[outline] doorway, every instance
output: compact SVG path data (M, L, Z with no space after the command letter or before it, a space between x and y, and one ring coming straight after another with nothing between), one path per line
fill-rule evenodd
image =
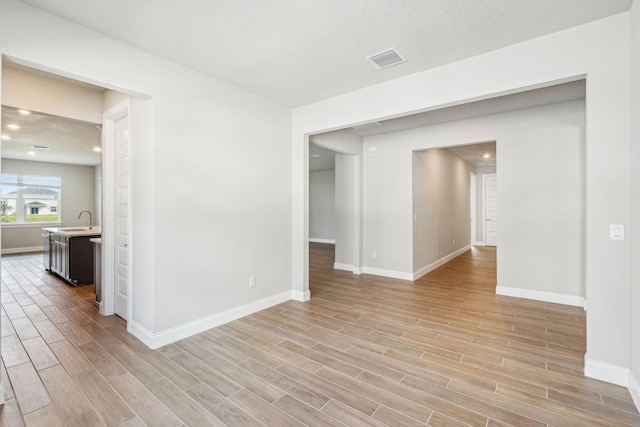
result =
M103 295L100 311L103 315L115 314L115 289L120 289L118 314L125 319L131 319L130 277L132 273L128 240L131 232L129 193L129 148L128 123L130 99L129 95L9 62L5 60L2 77L4 85L13 88L8 93L17 98L13 103L21 106L19 97L23 90L30 95L25 96L34 112L39 110L38 105L50 106L48 91L41 91L42 101L29 90L29 78L38 80L38 87L50 88L51 93L56 95L55 107L61 110L60 119L79 121L87 114L93 114L92 127L97 133L97 147L74 148L79 151L90 151L98 160L90 178L74 180L64 179L63 186L73 191L63 198L64 207L58 223L49 226L75 225L75 216L80 210L89 209L93 211L94 225L104 225L102 256L102 273ZM75 188L83 185L93 194L90 206L84 201L78 206L70 202L78 193ZM37 246L30 243L26 249L37 251L43 248L40 227L32 227L40 237ZM121 243L117 256L107 256L108 252L115 252L116 232ZM117 105L109 110L110 115L103 117L105 105ZM118 143L106 137L107 134L119 135ZM109 185L115 185L116 169L119 187L117 192ZM94 189L85 184L91 180L95 183ZM3 233L3 239L10 237L10 233ZM62 151L51 149L50 153ZM118 278L118 287L113 283ZM51 112L46 112L49 116L54 117ZM44 151L48 147L38 147ZM60 126L62 132L65 126ZM116 216L116 206L119 211ZM50 162L60 161L55 159Z

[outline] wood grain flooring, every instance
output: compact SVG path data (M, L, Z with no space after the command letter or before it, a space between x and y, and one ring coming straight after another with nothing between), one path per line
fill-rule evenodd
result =
M310 244L310 302L287 302L153 351L126 332L126 325L120 318L99 316L91 286L72 288L41 269L41 255L2 256L2 356L6 403L0 412L1 426L342 426L640 426L640 416L625 388L590 379L582 374L585 349L585 312L578 308L495 295L495 249L474 248L413 283L368 275L357 275L333 270L333 245Z

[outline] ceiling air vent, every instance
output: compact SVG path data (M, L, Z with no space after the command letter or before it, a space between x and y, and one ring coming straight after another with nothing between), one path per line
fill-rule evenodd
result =
M395 48L391 48L384 51L366 57L380 70L386 68L405 62L406 60Z
M356 130L361 130L378 127L381 126L381 123L377 122L371 122L369 123L363 124L358 126L354 126L353 129Z

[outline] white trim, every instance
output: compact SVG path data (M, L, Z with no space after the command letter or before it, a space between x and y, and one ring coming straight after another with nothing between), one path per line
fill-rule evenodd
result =
M640 382L633 374L633 372L629 372L628 388L637 409L640 411Z
M593 378L626 387L629 387L630 369L626 368L606 362L591 359L585 354L585 363L584 372L585 376Z
M347 271L352 272L354 271L354 266L351 264L338 263L334 262L334 264L333 268L339 270Z
M485 242L483 241L476 241L476 243L471 246L484 246L482 247L486 246Z
M5 401L4 386L2 382L0 382L0 405L4 405Z
M504 286L496 286L496 294L506 296L522 298L534 300L581 307L585 308L585 298L580 296L576 296L542 291Z
M2 249L1 252L2 255L9 254L26 253L37 252L41 252L44 250L43 246L37 246L35 247L11 248Z
M296 301L303 302L310 300L310 291L307 289L306 291L292 290L291 299Z
M313 238L309 238L309 242L318 243L334 244L336 243L335 239L314 238Z
M375 268L371 267L366 267L362 267L362 273L369 274L386 277L403 280L413 281L413 273Z
M364 273L363 272L364 268L360 267L353 267L353 274L359 275Z
M292 299L296 299L291 290L281 293L237 307L209 316L157 333L153 333L142 326L133 320L128 322L131 327L131 333L139 339L150 348L154 349L174 342L238 319Z
M486 189L486 179L489 177L496 177L496 187L497 185L497 173L482 174L482 228L483 246L486 246L487 237L486 210L486 200L487 196Z
M471 245L466 245L466 246L449 254L430 264L418 270L413 273L413 280L416 280L421 277L449 261L465 252L471 248Z

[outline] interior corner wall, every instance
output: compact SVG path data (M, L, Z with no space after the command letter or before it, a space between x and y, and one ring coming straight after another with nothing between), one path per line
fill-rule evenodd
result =
M640 2L636 1L632 6L630 15L631 25L631 133L630 165L631 169L631 219L630 236L632 252L632 259L636 261L632 263L632 296L631 300L632 326L632 348L630 384L631 393L638 408L640 408L640 261L640 211L640 120L637 120L640 116Z
M87 217L78 219L77 215L81 210L93 207L95 199L94 174L94 167L43 162L8 159L2 159L2 173L8 173L27 174L62 177L61 205L59 209L63 226L75 226L86 225ZM22 249L42 247L42 225L35 225L21 227L3 227L2 234L2 250L12 252Z
M413 152L413 273L423 271L431 265L465 247L470 244L469 215L469 177L470 167L464 160L445 149L431 149L424 151Z
M310 171L309 178L309 235L310 241L335 241L336 237L335 185L336 187L335 172L334 168L328 170Z

